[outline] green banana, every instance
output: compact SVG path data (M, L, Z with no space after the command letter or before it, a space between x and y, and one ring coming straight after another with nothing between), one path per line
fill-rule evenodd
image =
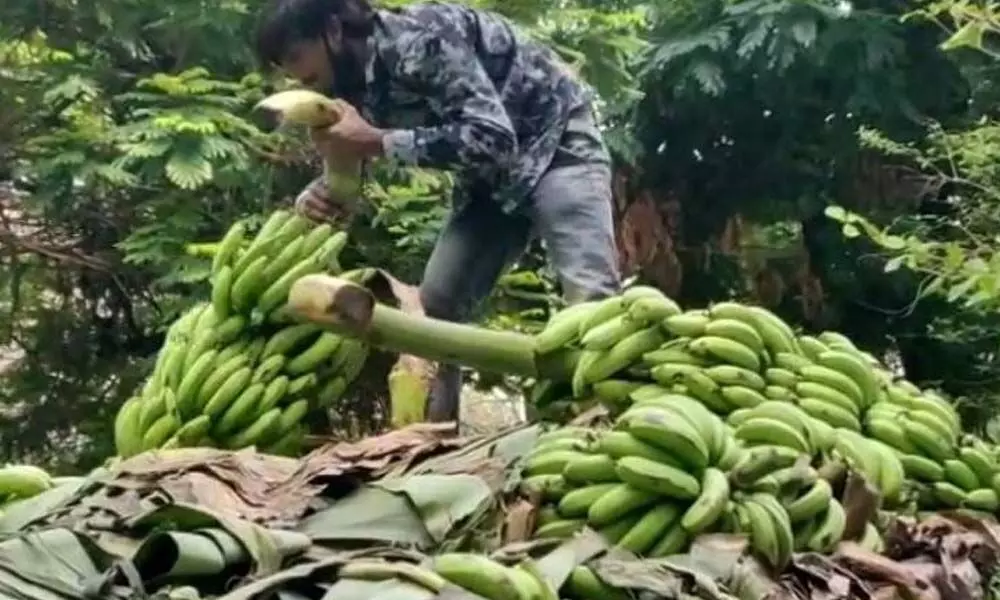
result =
M729 482L726 474L716 468L706 469L701 481L701 492L699 496L683 515L681 522L682 527L690 534L694 535L703 532L713 525L721 517L729 499L730 491Z

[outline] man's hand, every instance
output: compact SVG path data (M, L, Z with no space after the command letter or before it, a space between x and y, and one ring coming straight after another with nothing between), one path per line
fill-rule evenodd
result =
M339 220L343 215L343 208L330 201L321 179L318 184L314 183L304 189L296 199L294 204L297 212L318 223L333 222Z
M337 99L337 109L340 115L338 123L329 127L315 128L310 131L311 138L318 151L328 162L344 164L355 164L365 159L372 158L382 155L382 140L386 132L369 124L351 104Z

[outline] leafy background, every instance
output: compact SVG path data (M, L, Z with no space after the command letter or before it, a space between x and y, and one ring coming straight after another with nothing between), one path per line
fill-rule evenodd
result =
M852 3L815 0L495 0L474 3L506 14L561 53L601 95L601 116L618 163L615 190L622 266L691 306L730 297L762 302L808 331L837 328L923 385L939 386L959 399L969 423L986 424L1000 404L997 360L1000 292L1000 126L997 122L996 15L963 0L918 4L865 0ZM278 85L255 70L248 37L259 2L97 0L87 3L44 0L0 5L0 308L0 457L33 460L69 470L93 466L111 453L109 428L116 409L146 373L169 321L206 291L205 262L185 252L185 243L215 240L232 221L286 204L319 167L302 138L264 135L248 119L252 104ZM371 215L353 231L352 261L380 266L415 284L447 208L448 177L440 172L383 170L370 185ZM532 329L556 301L552 279L535 247L499 288L482 318L495 325Z

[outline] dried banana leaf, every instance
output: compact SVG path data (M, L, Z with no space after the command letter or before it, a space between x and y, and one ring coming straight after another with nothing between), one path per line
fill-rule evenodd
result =
M13 600L44 600L87 599L86 590L100 580L101 573L110 565L110 558L89 546L85 538L67 529L51 529L42 532L26 534L0 543L0 597Z

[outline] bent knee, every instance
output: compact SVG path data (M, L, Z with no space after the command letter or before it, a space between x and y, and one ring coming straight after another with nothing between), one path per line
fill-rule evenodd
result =
M420 285L419 292L420 300L424 311L427 316L438 319L451 320L456 320L458 315L458 308L455 304L455 294L441 286L436 286L432 283L426 282Z

